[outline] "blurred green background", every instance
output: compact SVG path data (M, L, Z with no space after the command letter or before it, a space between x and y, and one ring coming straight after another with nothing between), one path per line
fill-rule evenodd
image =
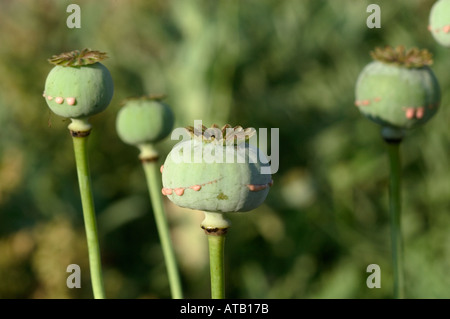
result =
M406 289L408 298L450 298L450 132L448 127L450 92L450 50L440 47L427 31L428 15L434 0L282 0L208 1L204 0L140 1L111 1L1 0L0 8L0 298L92 298L86 242L71 139L67 127L69 122L51 113L42 97L46 76L52 67L47 61L52 55L85 47L107 52L110 58L104 61L115 81L115 94L109 109L92 118L93 131L88 141L107 298L171 298L146 184L136 149L121 142L115 133L115 117L123 99L131 96L164 93L176 116L176 127L191 125L200 118L207 127L214 123L280 129L280 170L273 176L274 184L264 204L252 213L229 215L233 224L226 241L226 286L228 298L392 298L392 282L388 204L388 162L379 127L363 117L354 105L354 87L358 74L371 59L369 53L374 47L388 45L427 48L434 54L434 69L442 88L442 107L437 116L423 127L411 132L402 145L403 167L403 224ZM210 298L207 240L199 226L203 214L178 208L166 202L186 298ZM366 7L372 2L381 5L381 29L368 29ZM72 2L81 6L81 29L68 29L66 8ZM82 289L67 289L67 265L81 265ZM368 289L366 266L374 263L381 267L381 289ZM168 138L158 145L162 161L175 142Z

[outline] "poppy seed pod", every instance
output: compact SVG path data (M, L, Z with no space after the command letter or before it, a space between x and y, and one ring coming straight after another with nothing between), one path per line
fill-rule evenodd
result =
M43 95L50 109L56 114L65 118L78 119L87 118L103 111L109 104L113 96L114 87L111 75L107 68L99 62L106 58L106 54L102 52L85 49L80 52L78 50L51 57L48 61L56 66L48 74L45 84L45 89Z
M355 104L366 117L388 129L399 130L411 129L428 121L437 112L440 102L440 90L438 82L433 72L429 66L432 62L431 55L428 51L424 50L413 49L406 51L404 47L400 46L395 49L388 47L381 49L377 48L371 55L375 60L367 65L359 75L356 85L356 99Z
M228 124L221 129L214 125L210 130L204 127L200 129L188 128L192 138L178 143L170 152L161 168L163 185L162 193L168 197L173 203L179 206L209 212L217 212L221 213L250 211L261 205L265 199L272 184L271 174L261 174L261 168L269 165L267 159L257 148L250 145L245 139L256 132L250 128L245 130L240 127L231 128Z
M127 99L118 113L116 120L116 129L119 136L123 142L136 146L150 143L155 143L161 140L170 134L174 124L174 115L169 106L160 100L161 97L151 96L145 96L143 97Z
M450 47L450 0L438 0L432 7L430 13L429 20L429 24L428 28L435 40L440 44L446 47Z

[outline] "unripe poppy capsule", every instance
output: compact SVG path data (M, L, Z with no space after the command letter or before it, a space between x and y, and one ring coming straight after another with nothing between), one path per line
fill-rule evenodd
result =
M145 96L143 97L127 99L118 113L116 120L116 129L119 136L123 142L136 146L155 143L168 136L172 130L174 123L174 114L168 105L162 101L160 97L154 96Z
M407 51L401 46L394 49L390 47L382 49L378 48L371 53L374 60L364 68L357 79L355 106L369 119L385 127L398 130L411 129L425 123L435 115L438 109L441 97L439 84L435 75L429 66L432 62L431 54L425 50L412 49Z
M114 90L113 81L110 73L106 67L98 61L100 61L106 58L106 54L102 52L85 49L80 52L78 50L51 57L48 62L56 65L48 74L45 84L45 89L43 95L50 109L56 114L65 118L78 119L88 118L91 116L101 112L108 106L112 99Z
M201 129L189 128L192 138L176 145L168 155L161 170L163 185L162 193L168 197L173 203L179 206L209 212L218 212L222 213L250 211L261 205L264 201L273 182L270 174L263 174L261 167L269 165L267 159L257 148L250 145L246 142L244 136L251 136L255 130L245 130L241 127L232 128L226 124L221 130L216 126L212 127L216 133L208 135L205 127ZM238 143L233 143L234 135L237 139Z
M430 12L429 21L429 30L436 41L443 46L450 47L450 0L440 0L433 4Z

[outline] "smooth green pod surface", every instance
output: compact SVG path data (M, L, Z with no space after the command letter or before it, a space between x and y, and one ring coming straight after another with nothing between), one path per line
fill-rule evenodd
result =
M409 129L426 122L437 112L440 99L440 92L437 80L431 69L427 66L415 69L404 68L399 66L386 64L378 61L374 61L365 67L358 78L356 88L356 104L364 115L379 124L389 126Z
M450 47L450 0L440 0L433 4L430 12L429 21L429 30L436 41L443 46Z
M68 118L80 118L89 117L103 111L109 104L113 96L114 87L112 78L107 68L102 64L97 62L91 65L72 67L56 66L51 70L47 77L45 85L44 97L49 107L55 114Z
M210 212L243 212L252 210L262 204L266 197L272 184L271 174L261 174L261 168L268 165L267 160L262 154L258 154L258 149L246 143L238 145L225 146L220 143L207 143L193 139L178 143L170 152L161 168L163 185L162 193L178 206ZM225 162L228 157L229 163Z
M45 88L43 95L50 109L56 114L66 118L76 119L86 119L93 115L101 112L108 106L112 99L114 90L113 80L109 71L104 65L99 62L106 58L106 53L84 49L81 52L77 50L56 55L47 61L57 66L50 71L46 79Z
M169 106L161 101L149 99L141 99L131 99L125 103L118 113L116 120L116 131L123 142L136 146L148 143L154 143L161 140L171 133L174 123L174 115Z
M356 99L355 104L364 115L384 128L401 129L411 129L425 123L436 114L439 107L441 96L438 80L429 66L432 62L430 53L425 50L421 51L414 49L407 51L401 46L394 49L387 47L383 49L376 49L372 54L375 60L367 65L358 76L355 91Z

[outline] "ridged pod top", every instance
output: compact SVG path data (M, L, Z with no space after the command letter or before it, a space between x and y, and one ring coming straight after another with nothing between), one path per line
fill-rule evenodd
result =
M155 101L159 102L164 101L167 97L167 95L165 94L146 94L148 95L135 96L126 98L122 100L121 105L121 106L125 106L128 102L133 101Z
M190 126L186 127L186 129L191 135L192 139L197 139L202 141L206 143L211 143L226 145L237 145L244 142L248 142L248 141L257 131L253 128L242 128L241 126L237 126L233 127L229 124L224 125L221 129L217 124L213 124L209 129L204 125L196 127Z
M53 55L49 60L48 58L49 63L56 65L67 67L71 67L84 66L97 63L107 58L107 54L103 52L92 50L85 48L81 52L78 50L62 53L58 55Z
M432 65L433 62L432 55L428 50L424 49L412 48L408 50L403 46L401 45L395 48L388 46L381 48L377 47L375 50L370 53L374 60L389 64L392 64L409 68L419 68Z

